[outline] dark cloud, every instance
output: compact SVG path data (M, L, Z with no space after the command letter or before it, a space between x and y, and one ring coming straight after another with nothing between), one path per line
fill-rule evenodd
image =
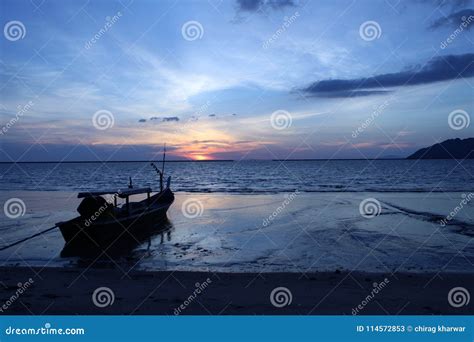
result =
M143 123L147 121L146 119L139 119L138 122Z
M294 0L237 0L238 9L242 11L253 12L257 11L260 9L269 8L274 9L278 9L286 7L291 7L295 6Z
M216 117L216 114L210 114L207 116L212 117Z
M474 22L474 9L465 9L451 14L446 17L439 18L428 27L433 30L437 29L444 26L448 27L459 28L464 22L463 29L470 30L474 25L473 20Z
M163 117L162 120L164 122L173 122L171 121L178 122L180 119L178 117L174 116L175 117Z
M311 84L307 87L301 90L313 96L324 97L346 97L365 96L387 92L387 88L425 84L442 81L450 80L463 77L465 78L474 76L474 54L464 54L462 55L450 55L433 58L422 67L414 68L409 68L405 71L385 74L380 74L375 76L364 78L341 80L343 79L333 79L318 81Z
M150 121L154 121L169 122L173 122L171 121L177 122L181 120L177 117L176 116L172 117L160 117L154 116L149 118Z
M240 10L245 11L255 11L259 9L263 4L264 1L262 0L237 0L237 4Z

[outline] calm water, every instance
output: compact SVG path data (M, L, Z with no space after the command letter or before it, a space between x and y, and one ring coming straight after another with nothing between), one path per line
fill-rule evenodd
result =
M474 159L460 162L455 160L377 160L373 161L357 160L339 160L335 161L296 161L288 162L266 161L222 162L170 162L166 164L166 176L172 175L172 186L175 191L198 192L234 192L241 193L286 192L296 190L310 192L345 191L355 192L364 191L385 192L464 191L473 189L474 179ZM158 187L158 179L156 174L147 162L132 162L130 163L101 163L37 164L33 163L21 164L0 164L0 190L35 190L44 191L108 189L122 188L128 186L128 176L132 177L134 186Z

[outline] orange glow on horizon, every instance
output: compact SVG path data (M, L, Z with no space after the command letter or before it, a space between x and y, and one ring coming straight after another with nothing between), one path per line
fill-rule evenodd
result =
M208 156L199 154L197 155L191 155L190 157L191 159L200 161L203 160L211 160L212 158Z

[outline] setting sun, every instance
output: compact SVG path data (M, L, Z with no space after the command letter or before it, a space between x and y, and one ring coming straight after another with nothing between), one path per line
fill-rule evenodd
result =
M207 156L203 155L194 155L190 157L194 160L199 160L199 161L203 160L207 160L212 159Z

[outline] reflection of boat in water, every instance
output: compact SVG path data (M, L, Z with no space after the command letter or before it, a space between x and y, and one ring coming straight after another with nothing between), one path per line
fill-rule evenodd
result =
M84 192L78 194L78 198L83 198L78 208L79 216L69 221L56 223L66 243L61 255L64 256L87 255L110 251L124 246L137 245L148 237L167 227L167 219L166 214L168 209L174 201L174 195L170 188L170 176L164 187L163 182L163 168L161 171L152 164L160 176L160 191L154 195L151 188L133 188L130 180L129 189L113 191L108 190ZM137 202L130 202L130 195L146 194L146 198ZM126 200L124 204L120 206L116 203L118 198ZM103 196L110 197L108 202Z

